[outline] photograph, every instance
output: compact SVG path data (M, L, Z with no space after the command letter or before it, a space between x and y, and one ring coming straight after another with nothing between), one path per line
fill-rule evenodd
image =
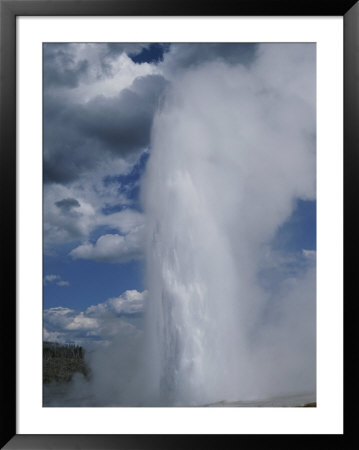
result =
M42 406L48 407L317 407L316 296L316 140L316 42L46 42L42 43L43 167L43 199Z

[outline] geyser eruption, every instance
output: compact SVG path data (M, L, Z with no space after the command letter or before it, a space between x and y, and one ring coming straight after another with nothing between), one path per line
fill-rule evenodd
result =
M145 369L147 386L154 402L166 405L200 405L222 400L243 400L285 391L315 390L315 284L314 267L309 267L292 283L281 278L268 289L264 289L260 281L260 272L266 265L275 265L270 243L279 227L290 217L297 199L315 199L315 46L311 44L297 45L264 44L258 47L256 57L250 67L212 62L173 75L162 106L155 120L152 133L152 149L143 186L144 205L147 218L147 279L149 292L145 335L147 360Z
M226 398L234 376L238 376L236 352L240 350L233 347L233 342L241 343L238 337L238 318L236 296L238 290L233 258L229 240L223 235L216 219L216 210L199 181L202 175L206 177L211 164L205 169L196 157L191 160L193 164L192 170L188 170L179 160L172 169L166 167L165 186L157 199L160 210L153 210L156 219L153 223L153 232L149 250L148 271L151 284L151 301L148 312L149 320L153 327L153 345L151 354L157 363L153 375L158 381L163 401L184 402L188 404L197 403L216 396L218 390Z

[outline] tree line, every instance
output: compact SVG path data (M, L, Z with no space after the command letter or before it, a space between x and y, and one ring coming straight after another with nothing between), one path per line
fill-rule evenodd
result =
M61 344L52 342L44 341L43 344L43 355L44 359L55 358L63 358L80 359L84 359L84 349L80 346L73 344Z

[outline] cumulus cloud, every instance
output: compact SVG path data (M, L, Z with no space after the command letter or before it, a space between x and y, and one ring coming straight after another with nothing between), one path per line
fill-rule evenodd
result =
M93 243L88 241L73 249L69 254L75 259L87 259L111 263L121 263L142 258L144 251L144 219L143 214L133 210L127 209L120 212L107 215L103 214L99 214L91 220L90 227L94 229L100 226L106 226L118 229L121 234L106 234L102 235Z
M53 342L64 344L66 343L66 338L64 334L59 332L53 331L55 332L51 332L44 328L43 331L43 339L44 341Z
M131 208L133 202L128 197L126 192L122 193L120 182L112 183L103 183L103 176L99 179L92 178L70 186L64 186L56 184L48 186L44 193L44 231L45 251L49 252L54 245L69 242L88 240L91 234L98 229L111 232L116 230L125 235L132 232L131 240L138 236L140 241L140 229L143 224L143 214ZM121 211L115 211L119 204L125 209ZM126 166L122 171L126 174ZM110 209L115 208L113 213ZM107 213L106 209L111 211Z
M78 86L80 80L87 75L89 67L89 63L87 59L83 58L76 58L73 46L61 44L44 44L44 55L44 83L46 87L61 86L61 87L74 88Z
M56 185L48 188L44 192L44 233L45 247L53 243L59 243L68 242L81 239L88 236L95 225L96 219L96 210L92 205L90 200L83 198L77 195L76 189L68 189L60 185ZM80 195L83 194L83 190Z
M134 231L142 229L144 222L144 218L143 214L137 211L129 209L122 210L123 211L106 216L101 217L99 220L99 224L104 225L110 225L114 228L118 228L120 232L124 234L133 233Z
M59 89L63 91L67 88L71 90L72 94L78 96L77 90L81 90L80 84L84 84L88 89L87 95L92 92L94 84L100 90L105 91L106 83L113 79L118 84L123 84L126 80L129 85L131 82L131 65L127 66L127 73L118 74L122 68L122 72L126 72L126 66L124 62L132 63L125 53L130 53L135 55L141 52L149 44L126 44L88 43L84 44L80 43L45 43L43 49L44 73L44 83L45 89ZM142 71L151 71L150 65L144 65L138 69L139 73L146 74Z
M112 60L116 59L119 54L125 53L129 55L139 55L142 51L151 45L147 43L106 43L106 56Z
M44 279L45 281L46 283L46 281L51 282L55 280L60 279L60 276L58 275L46 275Z
M311 250L303 249L302 252L305 258L306 258L310 260L315 260L316 258L316 252L315 250Z
M144 303L147 295L147 291L139 292L135 290L127 290L120 297L111 298L105 302L100 304L91 306L87 308L86 313L93 315L105 314L108 312L112 312L118 315L125 314L131 315L132 314L139 314L144 312Z
M66 325L65 330L79 330L83 331L84 330L88 331L89 330L93 330L99 327L98 321L96 319L92 318L86 317L83 312L82 312L77 315L71 318L71 321Z
M136 334L136 325L127 321L133 317L137 317L143 315L147 293L146 291L140 292L133 290L127 290L118 297L111 298L102 303L88 307L85 311L78 311L70 308L62 307L54 307L44 310L44 340L65 343L74 343L88 347L95 343L107 344L115 336L119 333Z
M60 275L49 274L44 277L44 282L45 286L47 284L54 283L59 286L68 286L71 284L67 281L63 280L62 279Z
M67 281L61 280L56 283L58 286L68 286L71 284Z
M62 331L72 322L74 317L77 315L76 311L72 310L68 308L62 307L57 307L51 308L44 311L44 321L52 325L57 327L58 331Z
M131 232L126 235L112 234L107 234L99 237L95 244L89 242L82 244L71 251L70 254L74 259L87 259L111 263L121 263L141 258L143 253L143 245L141 245L141 235L137 232Z

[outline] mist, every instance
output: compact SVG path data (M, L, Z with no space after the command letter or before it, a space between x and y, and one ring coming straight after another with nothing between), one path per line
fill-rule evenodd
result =
M290 219L298 200L316 200L316 137L315 44L262 44L257 46L255 56L250 64L230 63L216 59L178 71L166 70L168 81L155 115L151 133L150 155L142 181L141 194L145 220L146 300L143 329L122 325L108 346L90 352L89 361L93 375L89 383L77 377L70 387L70 397L81 405L104 406L200 406L222 401L234 402L265 399L280 395L316 392L316 287L315 254L294 255L285 249L275 250L272 245L282 225ZM294 259L297 264L294 272L286 271L286 265Z
M276 45L265 44L258 47L257 57L250 67L214 62L205 64L174 77L152 131L152 150L143 187L143 194L147 220L147 279L149 292L146 335L148 361L147 370L151 391L156 392L163 403L178 405L195 405L224 400L231 401L266 397L280 393L315 391L315 267L310 262L293 280L280 278L265 290L258 277L264 263L271 260L270 244L278 229L292 214L297 199L315 199L315 48L310 45Z

